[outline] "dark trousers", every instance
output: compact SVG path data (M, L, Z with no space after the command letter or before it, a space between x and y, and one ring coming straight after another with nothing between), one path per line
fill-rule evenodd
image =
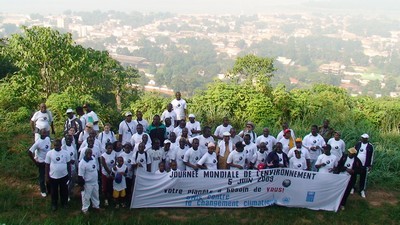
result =
M62 207L63 206L65 206L67 204L68 200L68 185L67 183L69 179L67 174L67 176L57 179L50 178L51 192L51 198L52 206L57 206L59 195L60 197Z
M363 167L365 166L361 167L360 173L359 188L360 188L359 190L361 193L361 191L365 190L366 181L367 173L367 167Z
M352 188L354 187L356 180L357 176L355 175L351 175L351 177L347 186L343 197L340 204L341 206L345 206L346 204L347 199L350 193Z
M45 180L45 163L43 162L38 164L39 177L39 181L40 189L41 193L50 193L51 188L50 187L49 183L46 183Z

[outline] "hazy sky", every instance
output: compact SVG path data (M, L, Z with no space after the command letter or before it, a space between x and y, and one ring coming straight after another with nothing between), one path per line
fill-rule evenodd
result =
M78 11L89 11L98 10L105 11L112 10L129 12L133 11L148 12L162 12L185 13L240 13L249 14L274 12L278 11L283 13L286 11L318 10L318 8L340 10L344 8L351 8L355 10L363 9L376 10L400 10L400 0L0 0L0 13L25 13L58 14L67 10Z

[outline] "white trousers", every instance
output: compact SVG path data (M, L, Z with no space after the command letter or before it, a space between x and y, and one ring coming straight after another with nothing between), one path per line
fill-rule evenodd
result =
M81 192L82 200L82 211L84 212L88 211L88 209L90 205L90 201L92 201L92 207L95 208L99 208L100 204L99 195L99 186L96 182L95 184L85 184L84 187L84 191Z

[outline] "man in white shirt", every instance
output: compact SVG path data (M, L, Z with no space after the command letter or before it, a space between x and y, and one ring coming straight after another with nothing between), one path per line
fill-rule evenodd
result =
M339 159L340 159L345 151L346 148L345 143L340 137L341 137L341 134L337 131L335 131L333 137L328 140L327 144L331 145L332 147L331 153L337 157Z
M371 171L374 157L374 149L373 145L369 142L369 135L365 133L361 136L361 141L356 144L355 148L358 152L357 151L357 156L360 160L362 165L360 169L359 189L361 197L366 198L365 191L366 184L368 172Z
M214 140L213 137L211 135L211 127L207 126L206 125L203 129L203 134L197 137L199 140L199 148L202 152L202 154L204 154L206 153L208 148L208 144L212 142L213 144Z
M269 128L265 127L263 130L263 135L256 138L256 144L258 148L261 142L265 143L267 148L267 152L268 154L273 151L273 146L275 145L277 141L274 137L270 135L270 131Z
M226 132L230 132L230 131L232 127L229 123L229 119L226 117L224 117L223 120L223 124L219 125L216 129L213 136L216 139L218 139L218 143L220 143L221 142L223 138L223 134Z
M53 135L55 134L55 130L54 130L52 113L48 110L47 111L47 107L45 103L41 103L40 106L40 110L36 112L35 113L32 117L30 121L31 128L35 138L35 141L39 139L41 134L38 132L44 128L49 136L50 128Z
M183 161L186 166L186 170L198 170L197 162L201 159L202 155L201 151L199 149L199 140L196 138L195 137L192 141L192 147L186 151Z
M245 169L247 169L251 167L251 163L254 155L257 151L257 147L255 143L251 142L251 135L248 133L244 135L244 153L246 157Z
M194 114L190 114L189 116L189 120L190 121L186 122L186 126L191 133L191 137L195 137L199 135L201 133L201 129L200 122L196 121L195 120L195 116Z
M325 145L324 147L323 145L324 153L318 156L315 166L318 170L318 172L327 173L332 173L334 172L334 168L337 166L338 160L335 155L331 154L331 146L329 145Z
M255 124L250 121L249 120L246 124L246 127L241 132L240 131L238 135L243 138L245 134L249 134L250 136L250 141L253 143L255 143L257 138L257 134L254 132Z
M89 104L85 104L84 103L83 108L86 112L86 116L88 124L89 122L93 124L93 130L95 130L98 134L99 130L99 119L97 115L92 109Z
M326 145L326 144L323 137L319 134L318 133L318 126L316 125L312 125L311 129L311 133L305 136L303 140L303 144L309 151L310 156L311 170L313 171L317 171L317 169L315 166L316 161L318 157L321 153L322 151L322 147Z
M178 121L183 120L187 121L186 120L187 110L187 105L185 100L181 98L181 93L177 91L175 95L176 99L172 100L171 103L173 107L174 112L176 113L177 117L175 125L176 126L178 125Z
M148 121L144 119L143 118L143 114L142 112L138 110L136 113L136 118L137 116L136 120L133 121L137 123L135 124L142 124L143 126L144 131L146 131L149 125Z
M208 150L197 163L197 166L202 169L209 170L217 170L217 165L218 161L217 160L217 156L215 152L215 145L213 142L209 142L207 148L208 146Z
M177 119L177 115L175 111L174 112L173 107L171 103L168 103L167 106L166 111L165 109L161 116L161 121L165 123L166 118L170 118L171 123L174 127L175 126L175 122Z
M279 141L282 139L285 133L285 130L289 129L291 134L291 136L294 140L296 138L293 129L290 129L288 124L289 123L285 122L282 125L282 129L278 135L277 134L276 140Z
M54 142L54 149L49 151L46 155L45 162L46 163L45 168L46 180L50 183L51 189L51 207L52 211L56 211L58 206L57 207L58 201L58 197L60 197L62 207L66 207L68 200L68 183L71 173L70 158L70 154L66 151L62 151L61 144L61 140L57 138Z
M244 169L246 160L247 159L246 156L243 151L244 150L244 146L242 142L237 142L235 145L236 149L231 152L228 157L227 162L227 163L230 168L230 170L240 170Z
M165 161L165 154L164 149L160 147L160 140L158 139L153 139L152 145L151 149L147 150L148 155L151 159L151 173L155 173L159 168L159 163Z
M49 194L50 192L50 184L45 182L45 160L47 152L50 151L51 146L51 142L47 132L46 129L43 129L39 131L40 134L40 138L36 141L35 142L28 151L28 154L31 159L38 168L39 174L39 182L41 194L42 197L46 197L48 192Z
M295 143L296 146L289 150L288 154L287 154L289 159L295 157L295 151L298 150L302 158L304 158L305 162L306 162L307 170L309 170L311 169L311 165L309 151L303 145L302 139L300 138L296 138Z
M132 113L130 112L126 112L125 115L125 120L122 121L119 125L119 132L118 130L119 136L119 140L124 146L126 143L130 143L130 142L132 135L136 133L136 126L137 126L136 122L132 120Z

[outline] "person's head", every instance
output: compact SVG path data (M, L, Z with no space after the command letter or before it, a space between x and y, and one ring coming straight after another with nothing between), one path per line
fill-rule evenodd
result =
M117 164L120 168L124 163L124 158L122 156L118 156L117 159Z
M136 113L137 120L142 120L143 116L143 114L139 109Z
M76 129L75 131L75 127L70 127L68 130L68 135L72 136L75 135Z
M98 133L94 130L90 130L89 135L90 136L95 138L97 134Z
M278 153L282 153L283 146L281 142L277 142L275 146L275 151Z
M365 133L362 135L361 136L361 142L365 144L368 143L369 139L369 135Z
M171 170L176 171L177 169L177 163L174 159L172 162L171 160L170 166Z
M199 139L195 138L192 140L192 148L195 150L197 150L199 146Z
M246 123L246 128L249 132L250 131L254 130L254 123L253 123L250 121Z
M238 152L243 152L244 148L244 146L242 142L240 141L235 144L236 150Z
M175 132L171 132L170 135L169 139L173 144L174 142L175 144L176 140L177 137Z
M145 149L145 142L144 144L143 142L139 144L138 147L138 151L141 153L143 153Z
M203 136L206 138L211 137L211 127L207 126L206 125L203 129Z
M39 106L40 110L42 113L46 113L47 111L47 107L45 103L41 103Z
M87 138L87 143L89 148L93 148L95 140L94 137L90 136Z
M172 122L170 117L166 117L168 118L165 118L164 123L165 121L165 126L167 127L171 126Z
M230 132L232 138L234 138L236 135L236 129L232 127L229 132Z
M337 141L340 140L341 136L340 132L339 131L335 131L334 135L334 139Z
M136 127L136 130L138 134L142 134L143 132L143 125L142 124L138 124Z
M106 123L104 126L104 131L107 135L109 133L111 128L111 124L110 123Z
M282 123L282 130L290 129L289 128L289 126L287 122L283 122L285 123Z
M122 150L122 145L121 141L116 141L113 143L113 147L114 151L119 152Z
M165 170L165 163L162 161L161 161L158 166L159 166L159 170L160 172L164 172Z
M301 157L301 152L299 150L295 150L294 153L295 153L295 157L298 159L302 158Z
M153 118L153 124L158 126L159 124L160 126L160 116L159 115L155 115Z
M60 151L61 149L61 140L60 139L56 139L55 141L54 139L54 148L56 151Z
M190 114L189 117L189 119L190 123L194 123L195 121L195 115L194 114Z
M78 115L80 116L84 115L84 112L83 107L79 106L75 108L77 109L75 110Z
M223 120L223 126L225 127L229 125L229 121L228 117L224 117Z
M160 140L156 138L155 137L152 141L152 149L156 150L160 149Z
M349 149L348 150L348 157L350 158L354 158L357 154L357 150L353 147Z
M259 150L262 154L263 153L268 150L265 142L261 142L259 145Z
M186 139L184 138L180 138L179 141L179 145L182 150L186 145Z
M44 129L42 129L38 132L40 133L40 137L41 139L45 139L48 135L48 131Z
M126 112L125 114L125 118L126 122L130 123L132 120L132 113L130 112Z
M128 154L132 151L133 147L131 143L128 142L124 145L123 150L124 148L124 152Z
M181 136L184 137L188 137L188 131L189 133L188 127L187 129L186 127L182 129L182 133Z
M209 154L213 154L215 151L216 146L215 145L213 142L209 142L211 143L208 143L207 148L208 148L208 152Z
M92 154L93 152L91 148L87 148L85 152L85 156L84 154L86 160L91 159L92 158Z
M244 141L246 145L249 145L251 140L251 138L250 134L245 134L243 138L243 142Z
M264 137L268 137L270 133L270 132L269 128L265 127L264 129L263 127L263 133Z
M67 108L66 114L69 119L72 119L74 116L73 110L69 108L68 110Z
M300 149L302 146L302 139L300 138L296 138L295 143L297 149Z
M107 154L111 154L113 150L113 143L108 142L108 144L107 142L105 146L106 152Z
M144 133L142 136L142 143L147 144L147 143L149 139L149 138L148 134Z
M175 95L176 99L179 100L181 99L181 93L180 92L176 92Z
M327 119L326 118L323 122L323 126L324 128L328 128L329 126L330 121Z
M289 139L291 137L291 133L290 129L285 129L284 132L284 136L283 134L284 138Z
M83 109L88 113L92 111L90 105L87 103L83 105Z
M227 132L224 132L223 135L223 139L225 143L228 143L230 141L231 135L230 137L231 133Z
M164 151L166 151L166 152L170 150L171 145L171 141L167 139L164 141Z
M331 145L327 144L328 145L323 146L324 154L326 155L330 155L331 153Z
M318 132L318 126L316 125L312 125L311 128L311 133L313 136L317 136Z
M170 103L168 103L166 108L168 112L172 112L173 108L173 105Z
M73 136L69 135L65 135L65 141L67 146L71 146L71 145L73 141Z
M89 122L87 123L86 124L85 129L88 133L89 132L93 129L93 123Z
M186 128L186 124L185 120L180 120L179 122L179 126L182 130L185 126Z

